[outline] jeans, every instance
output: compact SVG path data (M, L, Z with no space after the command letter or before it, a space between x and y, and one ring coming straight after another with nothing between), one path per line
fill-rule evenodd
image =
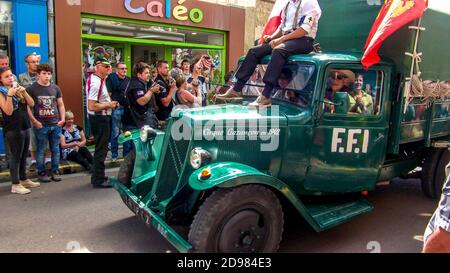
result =
M288 57L297 54L307 54L313 51L313 47L314 39L307 37L303 37L301 38L289 40L272 49L270 43L265 43L261 45L251 48L247 54L239 70L236 74L237 82L234 87L235 91L241 92L243 88L254 72L257 65L261 59L268 54L272 54L271 60L269 63L263 79L265 86L262 95L270 99L273 88L278 85L278 79L286 62Z
M59 170L60 152L60 139L62 131L62 128L56 125L43 125L41 129L33 128L35 134L37 147L36 148L36 160L38 173L41 173L45 172L45 151L47 146L47 142L49 143L49 147L51 152L51 171L54 173Z
M91 179L91 184L96 185L102 184L105 180L105 161L108 151L108 144L111 134L111 116L93 115L89 115L89 118L91 130L94 137L95 147L93 167L93 173Z
M5 133L5 137L8 149L10 173L12 184L19 184L19 180L23 181L27 180L26 169L26 164L27 154L29 149L30 137L30 129L26 130L20 131L9 131Z
M117 158L118 156L118 152L119 148L118 139L120 132L122 128L122 124L121 120L124 113L124 107L120 106L117 110L113 110L112 115L111 136L110 140L111 148L112 158ZM123 149L122 153L124 158L129 153L132 148L130 141L125 143L123 143Z

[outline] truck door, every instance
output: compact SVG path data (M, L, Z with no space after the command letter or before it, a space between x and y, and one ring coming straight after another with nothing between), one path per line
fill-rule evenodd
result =
M375 187L380 167L383 163L387 145L388 130L390 69L386 68L375 67L367 71L363 70L361 66L338 65L334 64L327 67L322 83L317 121L313 129L313 135L310 160L310 166L305 185L306 190L333 193L357 192ZM334 106L329 102L339 103Z

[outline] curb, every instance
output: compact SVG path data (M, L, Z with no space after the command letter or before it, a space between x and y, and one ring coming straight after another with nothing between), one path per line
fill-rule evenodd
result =
M64 175L85 172L87 176L91 175L87 172L85 170L82 166L76 163L67 161L61 161L60 164L59 170L62 175ZM0 173L0 184L5 183L10 183L10 174L8 170L5 171L1 172ZM109 161L111 160L105 161L106 170L107 169L119 167L123 159L121 159L123 158L119 159L115 162ZM37 179L37 172L35 171L31 172L27 170L27 175L29 179Z

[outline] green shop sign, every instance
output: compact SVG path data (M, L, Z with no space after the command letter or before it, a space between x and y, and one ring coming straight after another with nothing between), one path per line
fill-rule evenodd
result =
M145 12L152 17L157 17L170 19L173 16L177 20L181 21L185 21L190 20L195 23L200 23L203 19L203 12L198 8L193 8L189 11L183 4L188 0L179 0L177 5L172 10L171 5L171 0L165 0L165 7L162 2L156 1L149 1L146 6L137 6L133 5L132 0L124 0L124 5L127 11L134 14L139 14Z

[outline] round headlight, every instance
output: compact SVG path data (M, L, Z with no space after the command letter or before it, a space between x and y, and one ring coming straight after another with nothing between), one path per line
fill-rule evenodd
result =
M191 165L194 169L198 169L203 166L208 164L210 162L211 158L210 154L205 150L201 148L195 148L191 151L190 158L190 163Z
M148 133L151 128L150 126L146 125L142 127L140 131L140 137L141 141L145 143L146 141L147 143L148 137Z

